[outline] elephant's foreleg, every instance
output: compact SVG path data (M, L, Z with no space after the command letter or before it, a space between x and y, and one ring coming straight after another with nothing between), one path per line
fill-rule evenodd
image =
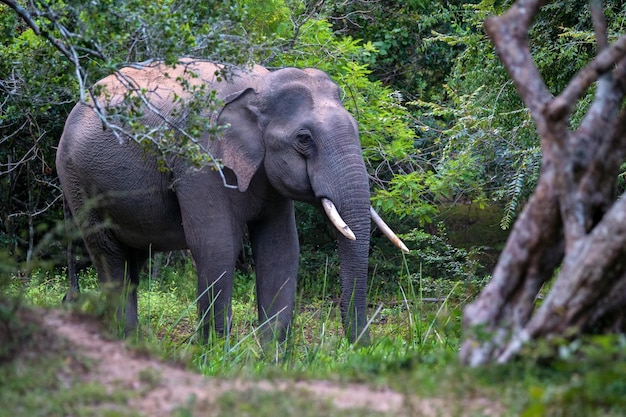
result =
M262 343L266 345L274 340L284 341L291 323L295 301L296 287L296 281L299 259L299 246L293 210L293 205L291 201L286 201L282 207L276 208L266 218L250 223L249 228L255 264L257 291L258 312Z

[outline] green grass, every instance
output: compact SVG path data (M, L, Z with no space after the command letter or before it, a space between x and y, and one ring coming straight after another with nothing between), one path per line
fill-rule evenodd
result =
M378 294L372 285L370 330L373 342L368 348L355 348L342 337L340 314L336 304L337 294L322 293L315 296L300 297L292 330L288 340L272 352L263 352L255 332L257 322L253 277L237 275L233 302L234 328L229 338L216 340L208 346L198 346L194 336L198 320L195 302L195 278L192 270L185 270L181 273L170 268L159 281L143 280L139 288L140 336L144 343L155 345L168 355L191 358L197 369L208 375L259 375L278 371L293 375L308 374L314 377L326 377L343 373L345 369L355 375L375 369L394 368L398 362L410 357L448 351L452 353L458 348L460 333L460 310L467 297L463 292L467 286L458 282L430 281L416 288L414 277L408 275L399 282L396 294ZM64 275L38 272L32 275L29 283L22 287L24 300L29 304L45 307L58 307L67 287ZM86 296L82 297L77 308L89 312L98 312L98 285L95 271L89 270L81 275L81 287ZM419 302L424 298L439 298L443 302ZM319 288L332 288L331 284L321 282ZM13 293L19 292L14 285Z
M140 332L138 339L128 342L137 349L144 350L168 360L182 361L188 367L206 375L225 378L309 380L324 379L340 383L363 382L373 386L386 386L411 395L440 398L451 404L459 404L468 399L489 399L502 407L502 415L533 417L547 416L622 416L626 411L626 338L602 336L574 343L562 341L557 345L540 344L528 348L524 359L506 365L469 369L458 365L456 356L462 335L461 322L463 308L484 285L484 280L457 281L433 280L411 273L398 278L396 293L377 290L374 279L370 291L370 307L372 344L367 347L353 347L343 337L335 294L321 292L300 297L292 331L287 341L270 352L262 350L256 334L256 310L253 278L241 275L237 277L233 302L234 320L232 334L227 338L214 340L207 346L198 344L194 336L197 324L195 301L195 278L191 267L180 270L164 269L158 281L143 280L139 290ZM78 409L75 415L101 415L93 405L102 402L124 402L124 395L114 394L104 400L98 387L84 385L74 394L53 385L48 376L62 371L67 358L44 359L34 367L50 367L45 373L14 363L0 363L0 403L9 404L28 392L21 406L25 413L11 411L13 415L55 415L56 402L43 408L50 412L36 411L43 401L41 397L46 392ZM302 409L309 415L377 415L335 409L326 403L304 410L310 398L297 396L288 400L274 393L250 392L229 394L220 400L221 407L231 407L235 415L268 415L289 414L289 410ZM32 275L30 281L12 285L7 294L20 295L22 304L58 308L66 287L64 275L39 272ZM103 317L96 275L91 269L80 278L85 295L75 308ZM557 360L548 361L544 359L554 349L558 350ZM194 415L191 407L179 410L176 415ZM320 288L332 288L331 283L319 282Z
M194 290L172 286L172 281L140 289L139 307L142 313L140 323L143 337L151 343L160 345L167 353L180 357L190 357L199 371L207 375L226 376L242 375L258 376L280 372L286 374L325 378L348 373L354 378L373 369L395 367L397 362L405 357L442 349L452 352L457 348L460 333L459 310L451 295L458 285L430 296L448 297L444 303L418 303L420 297L407 279L407 288L399 290L396 298L373 300L370 330L374 343L366 348L353 348L342 335L340 315L332 297L323 294L316 300L299 303L292 330L288 340L271 352L263 351L255 332L257 323L253 281L248 277L240 277L233 303L233 330L228 338L215 340L207 346L198 346L193 336L197 320Z

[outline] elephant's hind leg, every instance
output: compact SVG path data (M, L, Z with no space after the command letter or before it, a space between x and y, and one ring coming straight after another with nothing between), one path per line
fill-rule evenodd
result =
M97 228L93 231L85 233L84 240L98 274L101 290L104 293L107 311L114 312L117 333L127 335L136 329L138 320L137 313L137 286L139 282L139 274L147 257L145 251L130 249L121 244L115 237L109 228Z
M126 336L131 332L136 330L138 322L138 304L137 289L139 284L141 272L149 255L148 251L137 249L127 249L124 281L124 293L126 297L124 316L125 323L124 330Z

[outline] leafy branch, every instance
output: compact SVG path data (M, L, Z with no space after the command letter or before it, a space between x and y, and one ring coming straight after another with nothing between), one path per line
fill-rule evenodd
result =
M163 152L172 145L157 138L163 127L146 131L137 124L133 124L137 131L131 131L114 120L127 119L133 114L133 98L138 99L144 109L153 114L163 122L163 126L174 133L169 137L178 136L184 138L182 145L186 142L193 143L192 147L182 146L175 151L185 155L197 165L210 163L218 172L225 187L231 188L235 187L227 182L221 167L210 154L209 149L198 140L197 135L202 132L214 135L220 129L203 122L204 129L196 129L199 118L190 116L191 111L205 115L215 110L217 100L214 94L209 93L208 101L206 95L198 96L198 92L192 92L192 97L189 102L178 101L188 115L187 121L194 120L196 125L182 126L176 118L163 113L150 102L146 92L133 80L122 72L116 70L113 75L125 89L123 102L129 107L117 106L114 113L103 105L103 99L107 94L99 84L89 84L89 73L80 60L90 59L107 60L106 55L100 47L90 48L78 44L85 43L86 37L71 32L61 21L61 16L57 13L45 2L30 2L30 9L23 7L13 0L0 0L14 11L33 31L36 35L45 39L68 59L74 68L79 87L80 102L92 108L103 125L103 129L109 130L121 144L128 139L141 143L147 139ZM129 66L139 68L153 63L148 61L143 63ZM186 90L185 80L180 79L181 86ZM196 135L191 134L190 130L195 130ZM58 34L60 39L52 35ZM209 112L205 108L208 104ZM204 158L197 158L203 154Z

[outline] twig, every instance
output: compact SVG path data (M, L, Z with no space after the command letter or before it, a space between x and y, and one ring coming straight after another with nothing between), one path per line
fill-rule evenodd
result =
M549 106L548 113L555 120L564 118L570 114L574 105L580 98L585 91L604 74L612 70L619 61L626 56L626 34L617 39L617 41L610 46L604 49L584 68L573 78L565 89Z

